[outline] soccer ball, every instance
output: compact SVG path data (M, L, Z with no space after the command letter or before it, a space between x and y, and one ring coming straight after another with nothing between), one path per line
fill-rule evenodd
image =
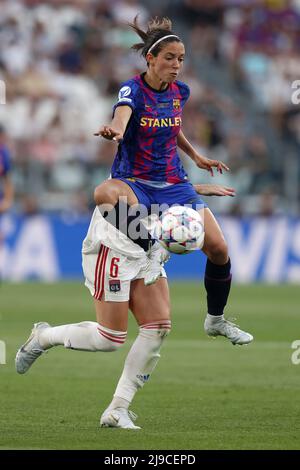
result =
M191 208L182 206L173 206L163 212L157 225L156 235L162 246L172 253L181 254L186 254L202 248L205 234L204 229L203 222L199 213Z

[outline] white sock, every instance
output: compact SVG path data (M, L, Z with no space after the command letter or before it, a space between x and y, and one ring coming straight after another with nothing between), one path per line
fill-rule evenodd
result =
M122 398L115 396L114 396L112 401L109 406L108 409L123 408L128 409L130 404L130 402Z
M207 314L207 319L212 323L217 323L215 322L223 321L224 319L224 314L220 315L212 315L208 313Z
M86 321L76 324L69 324L42 329L39 336L39 341L43 349L47 349L53 346L62 345L66 348L87 351L114 351L120 348L125 343L127 332L115 331L102 326L95 322Z
M128 407L138 389L142 387L148 380L160 357L159 353L164 339L170 331L171 327L171 321L165 319L164 321L141 325L139 333L127 356L122 374L115 391L114 398L109 407L110 408L116 407L115 404L122 398L125 405L124 401L128 402Z

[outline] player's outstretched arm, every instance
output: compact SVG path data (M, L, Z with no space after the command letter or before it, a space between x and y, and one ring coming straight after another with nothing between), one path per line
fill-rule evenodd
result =
M198 194L208 196L229 196L234 197L235 195L235 190L232 188L224 186L211 184L194 184L193 186Z
M94 133L94 136L100 136L108 140L113 140L119 143L123 138L126 128L132 113L131 107L124 105L117 107L115 111L114 116L110 125L105 125L101 126L98 132Z
M229 172L229 169L223 162L216 160L209 159L201 155L196 151L192 145L186 138L181 129L177 137L177 143L178 147L186 153L195 163L199 168L209 171L212 176L214 175L213 170L214 166L218 172L222 174L224 170Z

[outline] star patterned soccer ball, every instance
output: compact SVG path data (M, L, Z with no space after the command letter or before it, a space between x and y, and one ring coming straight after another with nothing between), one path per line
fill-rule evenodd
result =
M180 206L173 206L163 212L162 216L160 218L160 222L157 227L157 237L162 246L172 253L181 254L186 254L201 248L203 247L205 233L202 218L198 212L188 207Z

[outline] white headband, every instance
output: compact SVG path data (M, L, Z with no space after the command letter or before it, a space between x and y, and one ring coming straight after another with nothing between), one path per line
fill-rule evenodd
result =
M158 44L162 41L166 39L172 37L174 37L178 39L180 38L176 35L172 34L170 35L168 35L163 37L159 39L151 46L147 52L147 54L151 52L151 50L153 50L156 46Z

